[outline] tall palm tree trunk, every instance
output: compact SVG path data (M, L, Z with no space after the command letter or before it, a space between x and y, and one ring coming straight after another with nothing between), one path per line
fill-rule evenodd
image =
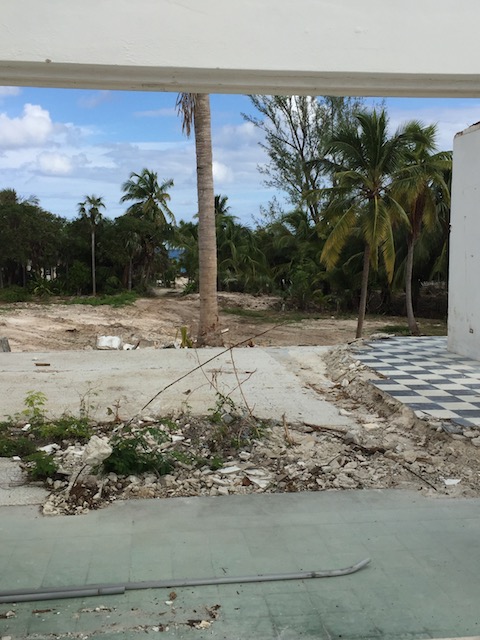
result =
M92 275L92 295L96 297L96 274L95 243L95 232L92 228L91 237L91 253Z
M414 315L412 295L412 288L413 266L415 240L413 236L409 235L407 242L407 253L406 264L405 283L406 303L406 307L408 324L411 335L419 336L419 329Z
M219 322L217 292L217 257L215 215L213 173L213 162L211 132L210 103L209 94L197 94L194 109L194 126L196 150L198 206L199 223L198 228L200 312L197 339L198 346L208 345L212 346L221 345L222 341L219 329Z
M370 245L366 244L365 246L362 276L360 301L359 305L357 327L356 334L356 338L361 338L363 334L363 327L366 311L366 306L368 287L369 271L371 250Z

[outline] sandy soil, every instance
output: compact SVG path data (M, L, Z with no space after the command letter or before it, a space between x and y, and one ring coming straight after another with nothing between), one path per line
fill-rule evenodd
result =
M139 344L140 348L150 347L161 348L172 343L179 335L180 326L187 326L191 336L195 335L199 309L199 295L182 296L178 292L161 290L156 297L139 299L132 305L119 308L108 306L68 305L60 303L19 303L0 306L0 337L7 337L12 351L35 352L66 350L82 350L95 348L97 336L114 335L121 337L124 343ZM221 321L226 347L249 339L257 346L332 345L347 342L355 337L356 319L340 319L329 317L291 322L278 326L282 321L280 298L266 296L259 297L241 294L221 293L219 299L221 309L239 307L246 310L271 312L275 314L271 322L221 311ZM365 335L379 331L389 319L380 318L366 321Z

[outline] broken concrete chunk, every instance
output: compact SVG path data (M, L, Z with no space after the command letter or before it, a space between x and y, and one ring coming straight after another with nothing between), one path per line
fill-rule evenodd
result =
M454 486L460 483L461 481L460 479L446 478L442 478L443 481L446 486Z
M122 339L118 336L97 336L96 347L99 350L119 350L122 346Z
M112 448L108 441L108 438L103 438L93 435L90 439L85 448L83 455L84 463L91 466L96 466L100 464L112 454Z
M40 447L38 447L38 450L44 452L48 454L52 454L56 451L60 449L60 445L56 444L57 443L53 443Z

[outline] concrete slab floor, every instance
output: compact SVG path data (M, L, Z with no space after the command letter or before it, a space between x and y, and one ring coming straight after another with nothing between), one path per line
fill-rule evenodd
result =
M283 349L239 348L223 354L221 349L173 350L96 351L75 351L42 353L0 353L0 387L2 394L0 405L0 420L23 410L25 395L30 391L40 391L47 396L46 408L51 415L58 416L66 411L78 415L82 402L93 418L107 420L107 408L113 408L118 403L120 416L127 419L135 415L160 391L186 374L188 375L159 395L145 410L145 414L167 414L175 410L183 410L198 414L205 413L216 405L217 391L231 398L240 407L244 406L244 397L258 418L281 418L284 413L288 421L319 421L323 424L338 425L349 425L349 419L340 415L337 409L309 386L304 375L306 366L309 372L308 381L327 387L331 384L323 374L324 365L321 356L329 347L296 347ZM200 364L205 365L191 373ZM240 382L243 396L239 390Z
M347 639L419 640L429 638L479 637L480 565L480 499L435 499L404 491L380 490L171 499L119 502L103 510L76 517L42 518L35 507L1 507L0 512L0 590L90 583L304 571L344 567L371 556L371 565L352 575L328 579L196 587L134 591L121 595L0 605L0 637L17 639L77 638L126 639L163 632L161 637L174 638L246 640Z

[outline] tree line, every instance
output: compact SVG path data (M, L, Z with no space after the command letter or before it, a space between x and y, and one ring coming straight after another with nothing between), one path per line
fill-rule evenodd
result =
M36 198L22 199L11 189L0 190L0 286L69 295L113 293L123 290L144 292L158 281L170 286L181 273L187 280L186 291L197 291L202 281L199 264L212 258L211 239L201 236L214 231L217 265L208 271L216 280L207 286L207 295L214 290L278 294L293 308L358 312L357 333L359 337L372 290L380 294L385 312L395 291L404 290L406 311L411 332L418 333L414 310L422 282L434 279L445 282L447 273L451 166L451 153L436 149L436 127L411 120L392 132L388 125L388 114L382 105L368 110L362 100L349 98L250 96L255 115L244 114L244 119L261 131L268 162L260 168L266 184L284 193L284 205L274 199L265 206L253 225L242 224L232 213L226 195L216 195L210 222L199 231L198 217L177 223L169 205L174 178L160 179L155 171L145 168L131 174L122 186L125 213L113 220L107 218L102 196L85 195L78 204L77 216L70 221L43 210ZM187 134L195 120L195 104L178 100ZM197 154L197 169L204 159Z

